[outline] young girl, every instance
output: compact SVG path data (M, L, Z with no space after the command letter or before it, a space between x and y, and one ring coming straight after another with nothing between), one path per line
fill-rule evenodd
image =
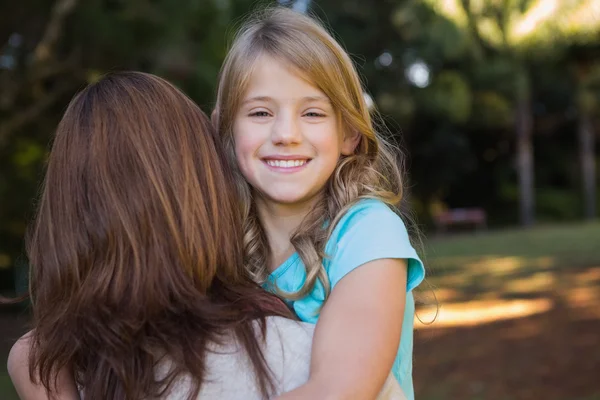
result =
M394 211L401 201L403 186L401 172L392 151L373 126L358 75L348 55L324 28L311 18L284 8L275 8L267 11L245 25L236 38L221 70L216 108L212 116L226 148L226 155L237 172L237 187L244 210L246 263L255 280L284 297L302 321L317 323L313 345L310 378L306 384L281 398L374 398L391 370L409 399L414 398L412 380L412 347L414 308L413 289L424 279L424 267L412 246L403 221Z

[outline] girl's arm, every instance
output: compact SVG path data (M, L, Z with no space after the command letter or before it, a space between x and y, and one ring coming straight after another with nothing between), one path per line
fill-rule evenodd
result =
M313 343L310 378L306 384L279 397L280 400L316 398L323 399L376 399L391 371L399 345L406 298L407 276L407 261L400 259L379 259L367 263L357 268L342 278L332 291L323 308L316 327Z
M45 388L40 384L35 383L30 380L29 369L30 336L27 333L17 341L13 346L10 351L7 363L9 375L20 399L23 400L45 400L50 398ZM57 383L57 392L52 400L79 400L79 395L73 378L68 370L60 371Z

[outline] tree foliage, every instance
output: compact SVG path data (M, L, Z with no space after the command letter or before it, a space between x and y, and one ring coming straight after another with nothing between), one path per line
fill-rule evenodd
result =
M477 206L486 208L493 224L509 225L518 221L519 173L517 159L519 122L531 120L530 143L536 160L530 167L535 174L536 214L542 220L578 218L585 214L579 188L586 181L585 197L598 201L591 189L589 163L597 158L597 149L582 153L578 137L594 138L600 115L600 4L595 0L386 0L367 3L361 0L315 0L302 2L329 26L357 63L367 89L384 118L390 132L409 153L410 198L423 223L429 222L432 206L442 204L451 207ZM0 268L11 266L22 251L22 237L32 212L51 136L64 108L75 92L107 71L117 69L133 69L154 72L173 81L209 112L213 103L217 73L235 28L243 15L261 4L274 4L276 0L65 0L23 0L0 3ZM587 159L587 171L579 167L581 157Z

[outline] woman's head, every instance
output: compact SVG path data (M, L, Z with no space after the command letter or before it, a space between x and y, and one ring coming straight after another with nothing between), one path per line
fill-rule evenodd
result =
M232 195L232 180L205 114L185 95L163 79L145 73L125 72L110 74L85 89L73 99L58 127L51 153L37 216L28 241L35 334L33 364L46 384L62 363L70 365L86 391L86 398L138 398L156 394L164 387L154 381L153 365L159 354L167 354L175 361L173 375L188 371L202 382L204 345L226 329L264 315L282 313L280 305L250 281L243 267L241 219ZM250 352L258 350L258 343L250 343Z
M58 128L49 160L45 182L29 253L33 265L45 265L44 273L50 273L49 268L56 268L73 277L64 296L80 291L83 285L92 292L100 291L107 299L128 307L140 307L148 311L161 299L155 291L174 291L183 281L203 292L207 291L217 273L236 275L241 261L239 248L231 238L239 237L239 221L230 197L230 182L204 113L188 98L166 81L152 75L131 72L111 74L79 93L69 106ZM149 298L122 297L129 291ZM44 293L33 292L34 303ZM153 287L157 282L164 282L163 287Z
M293 240L309 271L306 288L312 287L319 274L324 278L319 253L324 241L323 235L313 233L322 229L322 217L332 221L360 197L377 197L395 206L400 200L402 192L401 172L393 153L374 129L358 74L348 54L322 26L313 19L280 6L261 13L244 25L238 34L221 70L215 116L216 124L230 162L238 168L238 189L249 205L252 192L258 192L259 196L273 202L289 205L300 200L313 200L314 218L307 218ZM248 260L256 279L265 279L268 248L260 244L260 229L255 227L252 206L246 206L246 248ZM276 159L281 155L292 155L295 170L278 171L291 163ZM324 137L332 137L329 141L323 145ZM316 253L307 249L317 246ZM250 188L241 177L251 184Z

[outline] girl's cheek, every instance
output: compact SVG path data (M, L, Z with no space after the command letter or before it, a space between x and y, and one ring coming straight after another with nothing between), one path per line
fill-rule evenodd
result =
M238 155L242 155L248 152L252 152L257 149L260 145L260 137L259 132L256 132L252 129L253 128L242 123L240 123L234 126L234 137L237 151Z
M242 135L236 140L236 157L239 159L248 157L255 153L258 150L259 144L254 140L250 137Z

